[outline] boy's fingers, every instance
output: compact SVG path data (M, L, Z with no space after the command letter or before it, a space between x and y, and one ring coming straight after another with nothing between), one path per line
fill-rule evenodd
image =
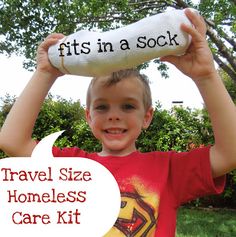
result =
M172 63L170 64L177 65L178 64L179 58L180 57L174 56L165 56L163 57L162 58L161 56L160 61L165 62Z
M66 36L60 33L53 33L49 35L45 38L45 40L53 38L56 39L60 39L65 37Z
M54 42L55 41L56 42L60 39L64 38L65 36L63 34L59 33L53 33L49 35L41 42L43 43L47 42L45 43Z
M185 13L186 15L191 22L194 26L197 31L203 36L207 35L206 34L206 25L204 19L198 12L194 12L193 10L187 9L186 8Z
M55 33L48 35L45 39L41 44L41 47L45 48L49 48L52 45L56 43L57 43L57 41L65 37L65 35L58 33Z
M205 34L204 36L199 33L201 32L199 32L194 28L190 26L183 24L181 25L181 29L192 37L192 42L198 43L202 42L205 38Z

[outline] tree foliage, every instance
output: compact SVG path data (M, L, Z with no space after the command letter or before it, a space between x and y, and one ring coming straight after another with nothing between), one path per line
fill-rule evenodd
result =
M214 142L213 134L210 121L207 113L205 109L201 110L192 110L188 108L175 107L170 110L163 109L158 103L155 108L153 121L150 127L142 133L137 141L137 146L140 151L145 152L157 150L164 151L172 150L179 151L187 151L194 148L211 144ZM79 101L66 100L60 97L55 98L49 95L44 104L38 118L34 129L33 136L37 141L48 135L57 131L66 130L55 143L60 147L71 147L76 146L89 152L101 151L101 145L93 136L84 118L84 108L80 105ZM207 205L224 206L236 208L236 169L227 176L227 185L224 193L219 197L209 197L195 201L194 205L202 204ZM2 105L0 111L0 128L16 98L8 95L1 99L0 104ZM7 157L2 151L0 157Z
M58 131L64 130L63 136L58 140L56 144L61 147L72 146L75 142L71 139L74 135L75 131L74 127L81 123L81 124L85 123L84 114L84 108L81 106L79 101L66 100L59 96L55 97L49 94L44 103L42 107L36 122L33 132L32 137L36 140L40 140L46 136L55 132ZM0 103L1 107L0 114L0 127L3 125L4 121L12 106L16 99L15 97L11 97L10 95L6 95L5 98L0 98Z
M193 7L198 10L204 17L208 26L207 34L211 45L215 60L222 69L228 74L230 78L236 81L236 62L235 58L236 46L235 38L236 34L236 5L235 0L214 0L206 1L202 0L198 5L189 0L161 0L157 1L151 0L93 0L87 1L77 0L73 1L69 0L59 0L55 1L43 0L42 1L28 0L23 1L17 0L0 0L0 52L9 55L13 53L24 55L26 59L24 63L25 68L32 68L35 63L35 53L38 45L49 33L56 32L60 32L67 35L72 33L81 29L85 29L107 30L123 26L141 19L147 16L153 15L164 11L168 8L182 9L188 7ZM166 72L167 67L158 61L158 69L162 71L163 76L167 76ZM144 64L144 67L148 65Z
M213 143L213 134L208 116L206 110L192 110L188 108L174 107L170 110L163 110L160 105L157 105L154 113L154 117L152 122L150 126L147 130L142 133L137 143L141 150L142 151L149 151L156 150L167 151L171 150L180 151L186 151L202 145L208 145Z

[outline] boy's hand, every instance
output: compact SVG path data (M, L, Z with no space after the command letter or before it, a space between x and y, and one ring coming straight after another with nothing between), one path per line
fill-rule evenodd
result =
M63 75L63 73L61 72L51 64L48 58L48 50L50 46L56 43L57 43L58 40L63 38L65 36L62 34L54 33L50 35L39 45L37 52L37 71L44 74L44 75L48 75L51 78L56 78Z
M189 47L186 52L183 56L170 56L162 57L160 61L165 61L171 63L177 67L181 71L186 75L193 79L197 84L203 82L201 81L215 77L212 76L216 73L214 65L213 57L207 42L205 38L206 38L206 26L203 18L198 13L194 12L189 9L185 9L185 13L194 26L195 27L190 27L184 24L181 25L181 29L192 36L192 41Z

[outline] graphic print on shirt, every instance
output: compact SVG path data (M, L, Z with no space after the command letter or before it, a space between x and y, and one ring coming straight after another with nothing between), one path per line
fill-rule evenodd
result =
M157 220L158 216L158 212L159 198L157 193L153 192L145 186L143 182L139 178L135 177L134 178L127 180L120 184L121 198L121 208L118 219L113 227L105 236L106 237L116 236L117 237L153 237L155 234Z

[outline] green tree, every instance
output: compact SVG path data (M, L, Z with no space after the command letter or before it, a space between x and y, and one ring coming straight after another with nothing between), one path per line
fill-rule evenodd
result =
M2 126L5 120L5 119L11 108L16 99L16 98L11 96L8 94L7 93L5 97L0 97L0 130ZM6 154L0 150L0 158L5 157L6 157Z
M14 96L12 97L11 95L7 94L6 93L5 97L0 97L0 106L1 110L0 117L0 127L2 127L4 121L11 108L14 103L16 99L16 97Z
M63 135L56 141L56 145L60 147L72 146L81 145L76 143L74 137L76 132L77 124L85 124L84 109L81 105L79 101L66 100L59 96L55 97L49 94L44 103L42 107L36 122L32 135L35 140L40 140L46 136L55 132L58 131L64 130ZM0 112L0 127L2 126L8 113L16 99L17 98L6 95L5 98L0 98L0 104L2 104ZM1 152L0 157L4 157L7 155Z
M153 120L150 126L147 130L143 132L137 142L138 146L143 151L149 151L156 150L167 151L171 150L180 151L186 151L190 149L198 147L202 145L208 145L214 142L213 138L213 134L209 118L205 110L192 110L188 108L177 107L173 107L170 111L168 110L162 109L160 105L157 105L155 109L154 114Z
M236 61L235 59L236 45L235 39L236 35L236 7L235 0L212 0L208 1L202 0L198 5L189 0L169 0L163 1L141 0L95 0L87 1L77 0L73 1L65 0L52 1L46 0L39 1L31 0L1 0L0 5L0 53L4 53L8 55L14 53L25 56L24 66L31 69L35 62L34 59L37 46L49 33L56 32L60 32L66 34L70 34L81 29L94 29L107 30L131 23L147 16L153 15L164 11L168 8L182 9L188 7L193 7L199 10L204 17L208 26L207 34L211 45L215 60L222 69L228 74L231 79L236 80ZM166 65L155 60L158 64L158 68L162 73L163 76L167 76L166 71Z

